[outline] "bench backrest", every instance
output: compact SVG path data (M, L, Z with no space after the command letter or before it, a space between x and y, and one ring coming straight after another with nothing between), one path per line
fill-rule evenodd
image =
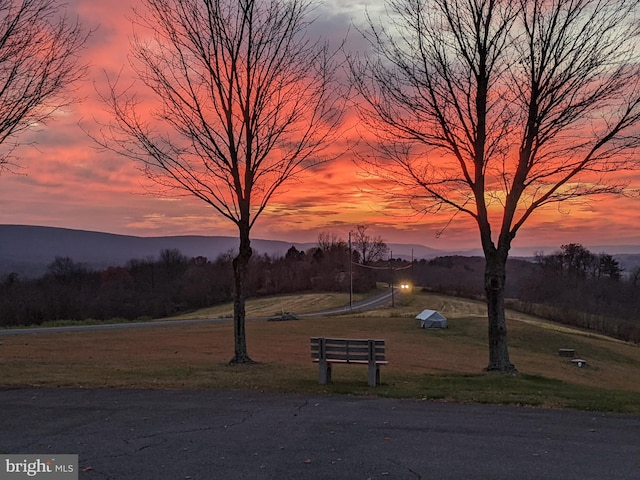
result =
M381 339L357 339L335 338L311 337L311 356L314 361L325 360L329 362L334 361L348 363L369 363L370 361L376 363L386 363L385 348L385 340Z

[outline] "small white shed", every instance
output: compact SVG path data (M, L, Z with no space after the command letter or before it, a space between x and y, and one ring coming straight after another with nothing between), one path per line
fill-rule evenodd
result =
M415 317L418 323L421 328L447 328L447 319L441 314L435 310L425 309L419 314Z

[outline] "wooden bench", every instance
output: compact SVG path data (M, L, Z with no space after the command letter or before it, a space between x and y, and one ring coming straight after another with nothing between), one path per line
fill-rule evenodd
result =
M311 356L313 361L319 363L319 383L324 385L331 381L331 367L333 363L358 364L368 365L368 385L373 386L380 384L380 366L388 363L385 356L385 340L377 339L356 339L311 337Z

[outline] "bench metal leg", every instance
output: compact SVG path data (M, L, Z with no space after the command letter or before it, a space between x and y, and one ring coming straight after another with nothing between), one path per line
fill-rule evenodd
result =
M368 343L368 357L369 361L368 366L368 382L369 386L374 386L380 384L380 366L375 362L376 356L376 344L375 340L370 340L366 343Z
M369 363L368 374L368 382L369 386L375 386L380 384L380 369L379 365Z
M318 363L319 365L319 384L324 385L331 382L331 364L326 361L321 359Z

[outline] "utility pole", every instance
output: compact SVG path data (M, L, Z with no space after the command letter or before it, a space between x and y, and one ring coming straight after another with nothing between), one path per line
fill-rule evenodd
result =
M395 307L394 285L394 272L392 260L393 260L393 255L391 250L390 253L390 258L389 258L391 278L391 291L392 307Z

